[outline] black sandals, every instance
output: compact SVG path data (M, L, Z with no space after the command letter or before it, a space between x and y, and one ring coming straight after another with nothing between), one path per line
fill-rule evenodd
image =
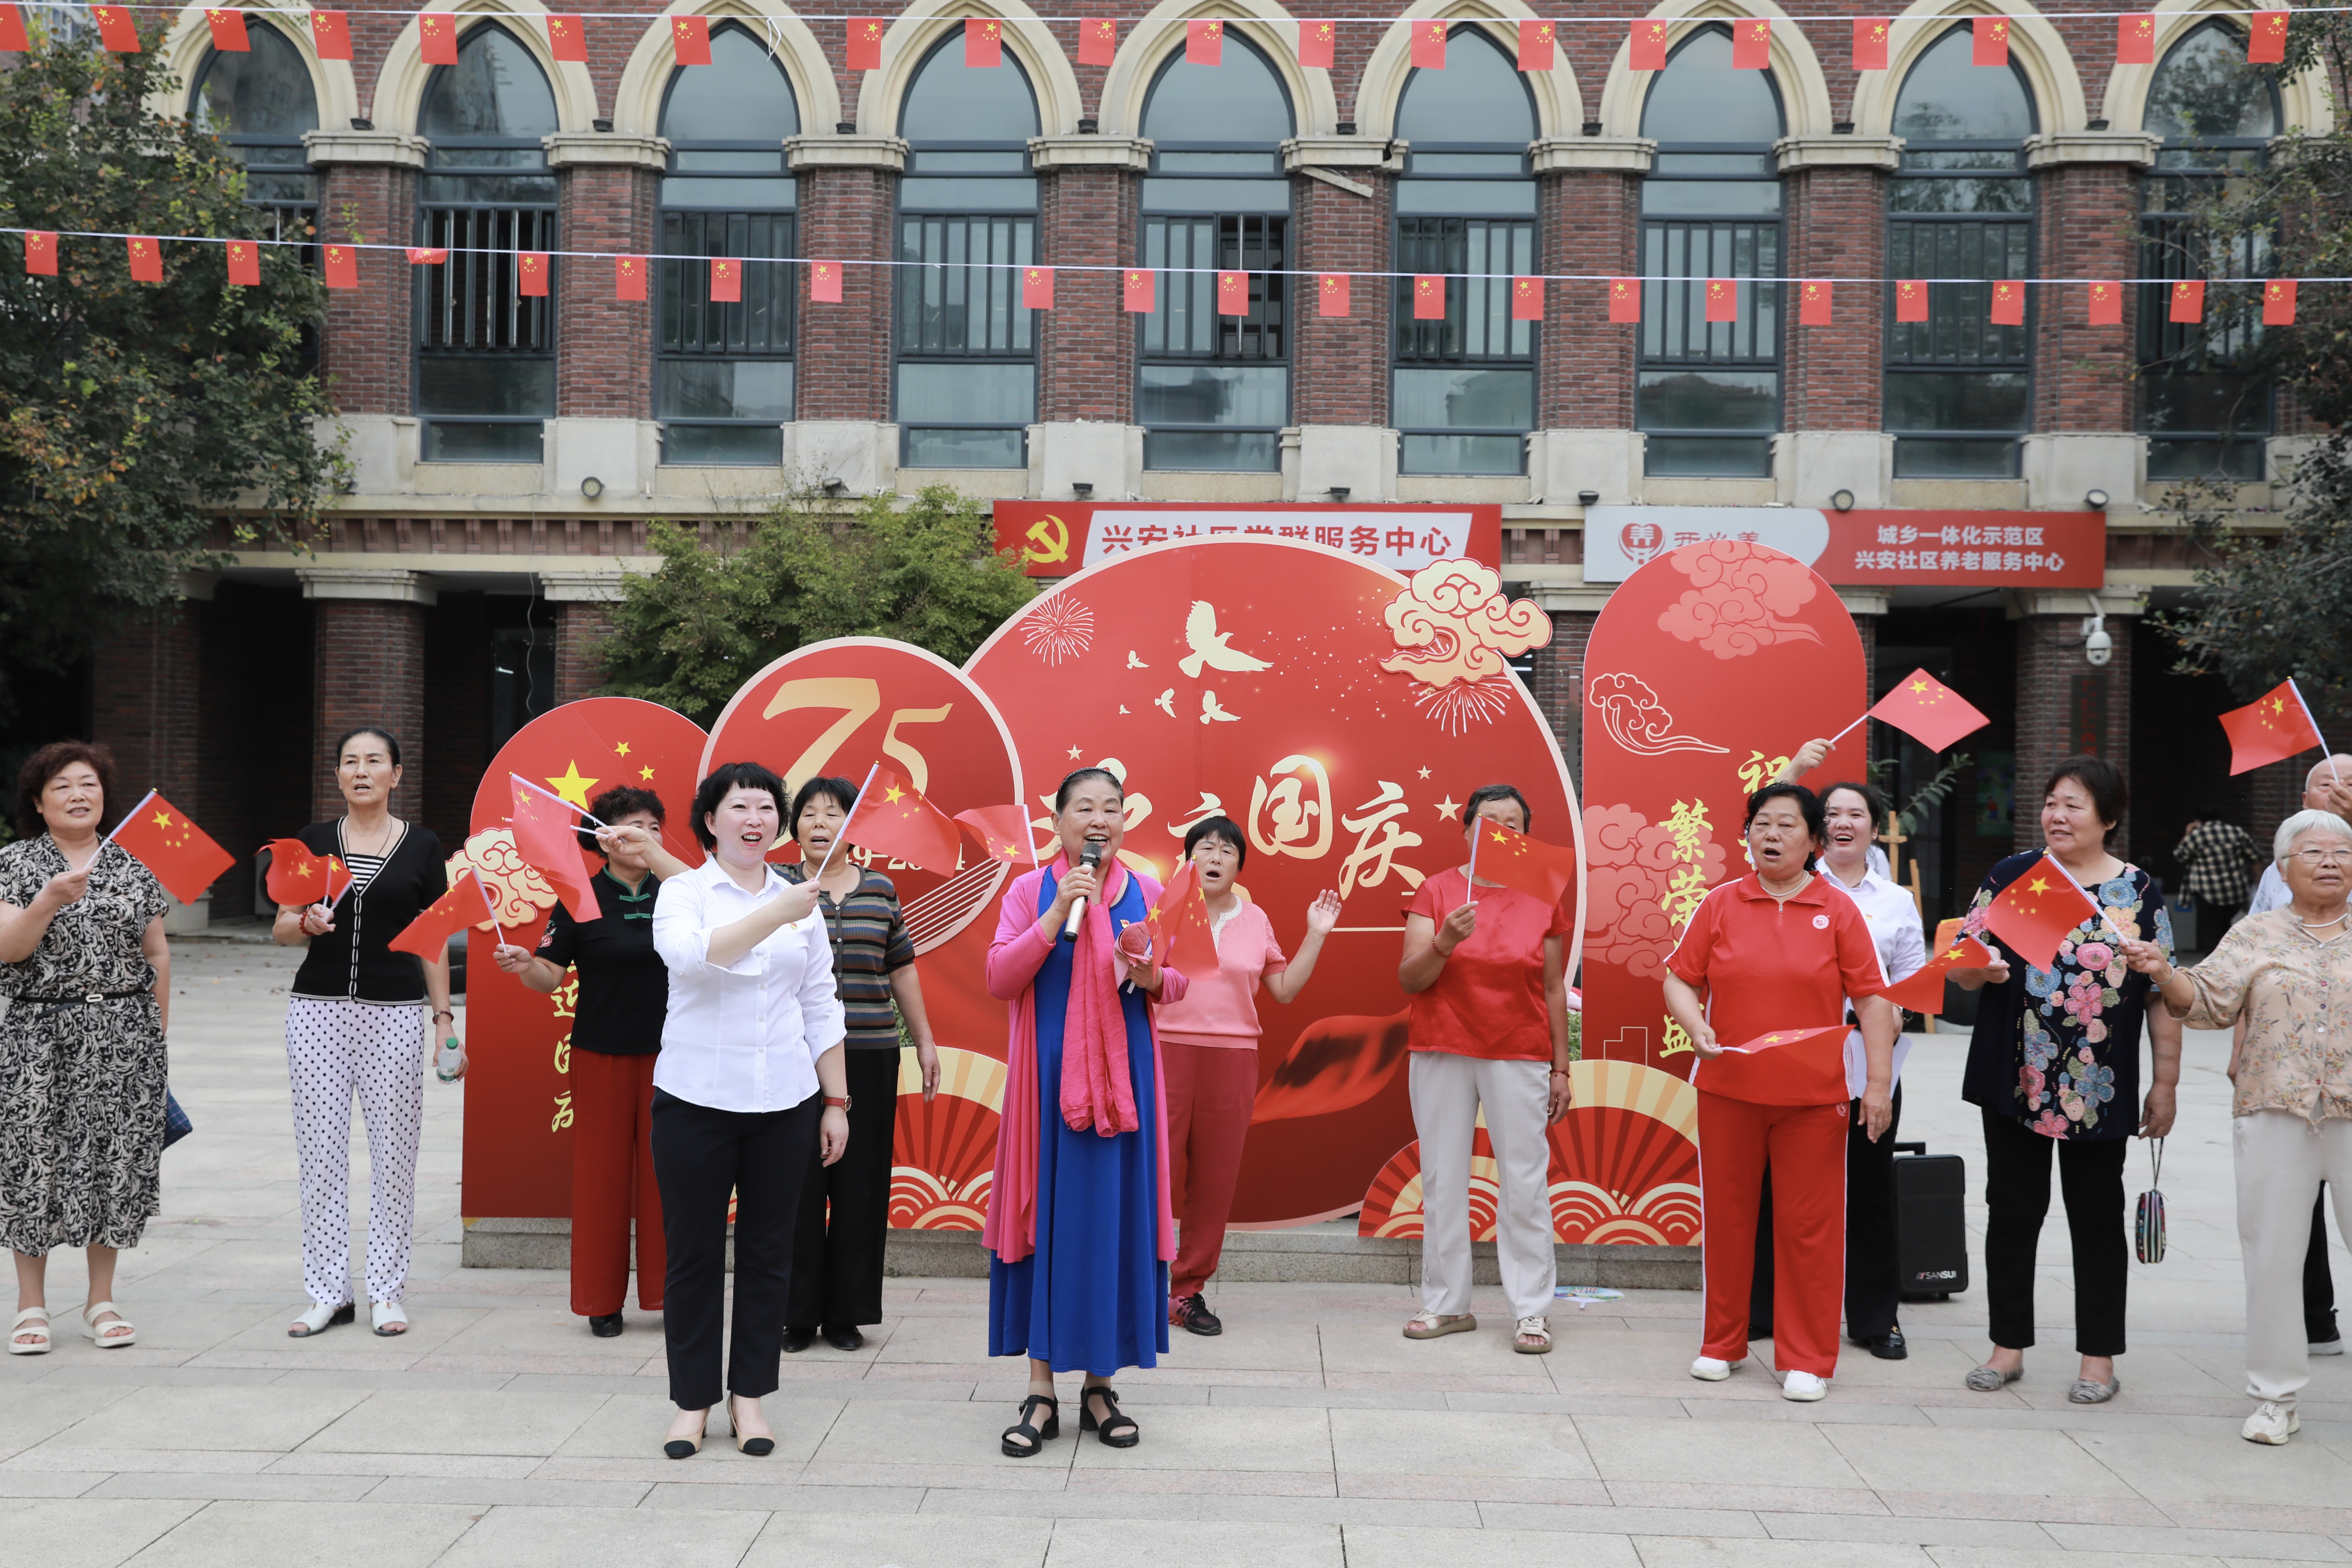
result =
M1081 1431L1097 1430L1099 1441L1105 1446L1116 1448L1132 1448L1139 1444L1139 1427L1136 1422L1120 1412L1116 1393L1109 1384L1087 1386L1082 1392ZM1097 1423L1091 1402L1098 1395L1103 1401L1108 1414Z
M1055 1439L1059 1436L1058 1403L1053 1396L1034 1394L1025 1397L1020 1407L1021 1420L1001 1435L1001 1450L1005 1456L1016 1458L1033 1457L1042 1451L1044 1442ZM1041 1427L1033 1419L1035 1408L1042 1405L1047 1413Z

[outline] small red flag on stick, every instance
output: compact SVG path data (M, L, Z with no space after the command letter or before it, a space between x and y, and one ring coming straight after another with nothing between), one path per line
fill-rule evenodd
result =
M1632 23L1629 39L1629 69L1663 72L1666 63L1666 42L1670 25L1663 20L1638 20Z
M1883 16L1855 17L1853 23L1851 49L1853 68L1857 71L1888 69L1889 19Z
M614 285L616 300L644 302L647 298L647 262L646 258L632 256L615 257Z
M810 268L810 298L814 302L842 303L842 268L840 263L830 261L812 262Z
M1082 22L1079 28L1078 64L1107 68L1115 62L1118 31L1116 20L1108 18L1092 18Z
M2289 13L2284 10L2254 13L2249 35L2247 58L2250 64L2283 64L2289 23Z
M1472 854L1471 875L1526 893L1547 905L1558 904L1577 881L1575 851L1551 846L1490 819L1479 820Z
M1002 24L996 18L967 17L964 36L964 62L967 68L996 68L1002 63Z
M1123 274L1123 310L1135 313L1150 313L1155 309L1156 272L1148 268L1128 268Z
M1545 279L1538 276L1518 276L1513 281L1511 317L1514 321L1538 321L1543 320L1545 310Z
M1186 45L1185 58L1187 63L1211 67L1221 66L1223 23L1217 19L1192 19L1186 22Z
M1896 321L1901 322L1926 322L1929 318L1930 286L1925 280L1903 280L1898 282L1896 293Z
M1522 72L1549 71L1555 68L1556 41L1554 24L1549 20L1521 19L1518 25L1517 47L1517 69Z
M1894 725L1932 752L1942 752L1968 734L1990 722L1986 716L1926 670L1917 668L1870 709L1865 716Z
M2009 19L2002 16L1977 16L1972 21L1972 64L1979 67L2005 67L2009 62Z
M946 877L960 869L962 834L956 822L929 803L908 778L890 768L877 765L862 795L862 804L844 824L841 839Z
M987 858L1009 865L1038 865L1034 831L1027 810L1017 805L974 808L956 815L954 820L967 827Z
M1945 1002L1945 980L1951 970L1981 968L1994 961L1991 951L1974 938L1960 937L1931 959L1922 969L1890 985L1880 994L1899 1007L1924 1014L1940 1014Z
M351 37L346 15L339 11L312 10L310 19L315 51L321 59L338 59L347 61L352 59Z
M1638 324L1642 318L1642 286L1639 279L1612 279L1609 295L1609 321L1615 324Z
M1318 280L1318 312L1320 316L1345 318L1351 314L1351 279L1348 274L1323 274Z
M572 16L551 16L546 19L551 58L560 62L586 63L584 17Z
M2295 279L2273 279L2266 283L2263 295L2263 322L2270 326L2290 326L2295 323L2297 283Z
M272 838L262 847L270 857L265 878L265 889L271 902L294 907L332 903L339 889L332 887L328 872L328 859L315 854L297 838Z
M1446 24L1442 18L1417 21L1413 24L1411 61L1414 68L1438 70L1445 69L1447 36Z
M2231 776L2282 760L2325 743L2294 680L2291 678L2250 705L2220 715L2220 721L2231 742L2232 752Z
M709 20L703 16L677 16L671 18L674 55L680 66L706 66L711 63Z
M1986 909L1983 926L2035 969L2050 970L2059 947L2077 927L2102 917L2100 908L2046 850L2029 868L1990 902Z
M159 240L150 237L131 237L127 242L131 276L136 282L159 283L164 281Z
M30 41L19 6L11 0L0 4L0 52L29 52Z
M547 253L525 251L519 256L517 266L518 292L524 297L547 297L550 288L550 258Z
M252 241L234 240L226 245L226 275L231 285L257 286L260 283L258 248Z
M2154 63L2154 16L2152 13L2127 13L2117 16L2116 61L2120 64L2149 65Z
M1764 70L1770 68L1770 22L1769 18L1742 18L1734 24L1733 68Z
M34 276L58 276L58 235L52 231L27 231L24 236L26 275Z
M252 52L244 13L236 9L208 9L205 13L213 47L222 52Z
M1195 867L1188 859L1171 879L1147 917L1152 952L1160 966L1174 968L1196 982L1215 973L1219 961L1211 921Z
M1830 281L1808 280L1801 285L1800 300L1800 324L1805 326L1828 326L1833 324L1832 310L1833 284Z
M713 258L709 264L709 297L713 302L740 303L741 265L737 259L725 258Z
M90 10L99 28L103 47L109 52L137 53L141 48L134 19L125 7L115 5L93 5Z
M558 795L510 773L511 815L509 819L519 857L546 878L576 919L585 921L600 918L601 911L574 821L575 808Z
M1807 1029L1779 1030L1723 1049L1723 1054L1696 1063L1692 1081L1697 1088L1731 1099L1769 1105L1811 1105L1838 1102L1849 1096L1844 1063L1844 1041L1849 1030L1843 1023Z
M428 963L440 961L446 953L449 942L481 913L488 901L472 867L457 871L445 892L424 910L386 945L393 950L413 953Z
M341 245L328 245L322 248L322 271L327 288L340 289L355 289L359 288L357 250L352 247Z
M418 19L420 55L423 61L428 65L453 66L457 63L457 28L455 14L427 12L420 13Z
M2113 281L2094 281L2088 287L2087 321L2089 325L2120 326L2122 322L2122 289L2120 283Z
M152 789L108 837L143 863L173 898L183 904L194 903L218 877L235 864L235 858Z
M1028 309L1052 310L1055 307L1055 269L1049 267L1029 266L1023 270L1023 306Z
M847 26L846 64L850 70L873 70L880 68L881 44L887 25L882 18L856 17L850 20Z
M2201 280L2178 280L2173 284L2168 296L2168 321L2175 323L2200 323L2202 320L2206 284Z
M1334 60L1336 41L1336 26L1331 20L1302 21L1299 27L1298 63L1304 68L1331 68Z

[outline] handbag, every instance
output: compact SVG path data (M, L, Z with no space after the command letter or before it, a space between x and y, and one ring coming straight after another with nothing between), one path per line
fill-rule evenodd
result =
M174 1143L191 1134L193 1131L193 1123L184 1110L167 1089L163 1127L163 1148L168 1149Z
M2137 1255L2141 1263L2151 1265L2163 1261L2167 1244L2164 1196L2159 1186L2163 1139L2151 1140L2151 1186L2137 1198L2135 1232Z

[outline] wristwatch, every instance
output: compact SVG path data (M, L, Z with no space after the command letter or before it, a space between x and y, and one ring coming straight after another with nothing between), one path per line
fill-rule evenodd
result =
M847 1111L852 1106L852 1098L845 1095L841 1097L824 1096L823 1103L825 1108L838 1108Z

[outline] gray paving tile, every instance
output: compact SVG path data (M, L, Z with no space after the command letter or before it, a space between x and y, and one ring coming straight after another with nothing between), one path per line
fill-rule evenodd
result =
M377 1478L279 1475L248 1472L173 1471L119 1472L81 1496L103 1499L161 1499L310 1501L359 1500L377 1485Z
M768 1521L764 1512L743 1510L498 1506L484 1514L441 1561L448 1568L575 1568L583 1563L628 1563L634 1568L734 1568Z
M2264 1531L2181 1529L2158 1532L2142 1528L2050 1522L2042 1527L2061 1546L2078 1552L2127 1552L2158 1546L2167 1551L2210 1553L2236 1560L2275 1560L2328 1563L2352 1562L2352 1552L2326 1534Z
M891 1563L897 1568L1040 1568L1055 1527L1049 1518L965 1517L950 1531L942 1531L938 1521L915 1514L876 1516L865 1513L793 1512L772 1514L741 1561L740 1568L803 1568L812 1563L844 1564Z
M47 1568L111 1568L130 1558L203 1505L194 1501L112 1500L40 1500L11 1499L0 1501L0 1531L12 1562Z
M1575 1420L1567 1415L1495 1412L1340 1410L1329 1413L1338 1468L1343 1473L1397 1472L1423 1476L1527 1478L1591 1480L1600 1477Z
M1637 1534L1633 1541L1645 1568L1929 1568L1930 1560L1922 1547L1895 1543L1697 1538Z
M1737 1475L1751 1485L1860 1489L1868 1485L1821 1430L1812 1426L1759 1423L1721 1423L1633 1417L1577 1417L1576 1425L1601 1476L1607 1480L1685 1480L1696 1477Z
M127 1560L138 1568L316 1568L319 1564L350 1562L355 1543L363 1542L369 1568L425 1568L440 1557L475 1521L472 1510L420 1505L391 1506L357 1502L227 1501L208 1503Z
M135 1389L50 1438L44 1447L54 1449L160 1449L286 1451L299 1447L364 1397L361 1393L315 1389L150 1387Z
M1953 1545L2046 1548L2053 1543L2044 1527L2029 1521L1891 1517L1883 1514L1759 1511L1757 1518L1776 1540L1819 1542L1874 1542L1898 1545Z
M397 1452L500 1455L548 1455L555 1452L605 1401L605 1395L484 1392L438 1392L394 1388L377 1391L355 1401L345 1414L300 1446L309 1452Z
M1196 1522L1179 1534L1137 1529L1133 1521L1065 1519L1055 1523L1044 1568L1197 1568L1202 1562L1247 1561L1256 1568L1344 1568L1345 1557L1339 1525Z
M1460 1529L1349 1523L1342 1525L1347 1568L1429 1568L1429 1564L1476 1561L1510 1564L1514 1568L1642 1568L1642 1561L1629 1538L1615 1534L1579 1534L1541 1531L1482 1530L1474 1534Z
M1767 1534L1751 1511L1717 1509L1643 1509L1600 1505L1481 1501L1478 1505L1481 1521L1489 1528L1558 1531L1585 1533L1673 1533L1710 1538L1762 1538Z

